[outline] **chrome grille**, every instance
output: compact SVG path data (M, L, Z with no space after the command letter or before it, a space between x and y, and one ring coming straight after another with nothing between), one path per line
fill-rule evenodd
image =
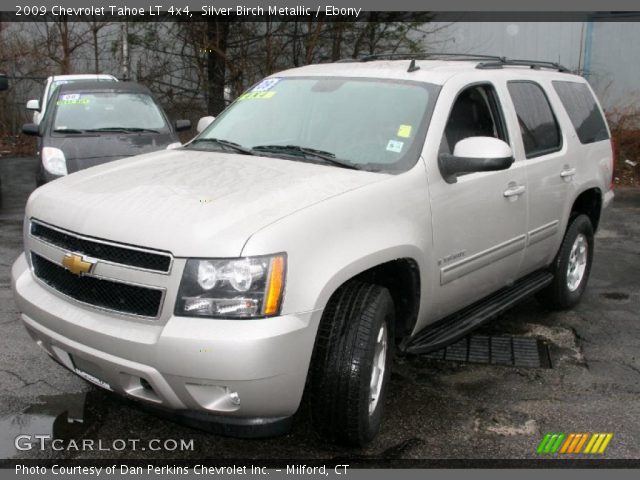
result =
M34 275L48 286L64 295L86 304L96 307L126 314L147 317L155 317L159 316L164 294L164 290L129 284L93 276L79 276L70 272L63 267L31 251L31 256Z
M149 250L138 247L114 243L81 235L42 223L32 219L30 227L30 235L42 241L68 251L88 256L96 259L136 268L163 273L169 273L172 263L172 258L169 253Z

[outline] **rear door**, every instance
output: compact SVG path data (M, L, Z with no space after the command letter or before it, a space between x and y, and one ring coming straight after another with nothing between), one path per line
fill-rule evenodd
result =
M519 277L551 263L559 247L563 233L562 220L570 194L571 181L576 172L576 158L568 154L568 145L559 124L556 113L542 84L529 80L515 80L507 82L507 87L520 132L514 143L516 147L514 153L517 161L526 165L528 193L527 249ZM545 85L550 88L550 82Z

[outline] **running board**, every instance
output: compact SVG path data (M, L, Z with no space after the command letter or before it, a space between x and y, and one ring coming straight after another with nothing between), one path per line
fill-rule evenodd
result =
M546 271L538 271L523 278L510 287L506 287L491 295L441 320L427 326L414 337L400 345L400 350L410 354L422 354L437 350L458 340L485 322L509 309L520 301L542 289L551 283L554 275Z

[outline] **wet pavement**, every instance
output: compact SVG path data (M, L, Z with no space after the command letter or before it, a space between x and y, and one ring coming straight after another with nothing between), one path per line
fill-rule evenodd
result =
M481 335L535 337L548 348L552 368L528 368L443 361L423 356L396 359L381 433L368 448L350 450L326 444L315 437L310 429L305 405L296 417L291 433L279 438L252 440L221 437L160 418L132 403L95 388L49 359L31 340L21 324L10 290L10 266L21 250L22 215L27 195L35 187L33 158L0 158L2 189L0 219L0 458L133 458L300 459L492 459L537 458L536 447L546 432L613 432L613 438L603 458L640 459L640 240L640 190L619 190L612 209L605 214L597 239L595 261L588 289L579 307L567 312L549 312L533 299L521 304L475 334ZM14 438L19 434L48 435L77 442L92 441L93 450L35 448L19 452L14 448ZM193 440L193 449L180 451L179 439ZM167 440L166 449L150 450L150 439L159 439L156 448ZM141 439L134 448L129 441L123 451L118 439Z

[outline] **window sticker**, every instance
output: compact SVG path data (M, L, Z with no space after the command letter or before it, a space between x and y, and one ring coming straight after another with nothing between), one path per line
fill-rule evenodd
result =
M59 97L59 100L79 100L80 98L80 94L64 94Z
M275 91L251 91L246 93L237 98L239 100L258 99L270 99L274 97L276 93Z
M86 105L90 103L90 101L87 97L83 99L81 98L77 99L59 100L56 102L57 106L66 105Z
M281 78L269 78L271 79L266 79L261 82L252 89L251 88L251 92L264 92L269 90L274 86L281 81Z
M409 138L411 135L412 130L412 126L403 124L401 125L400 125L398 130L397 132L397 136L403 138Z
M396 153L400 153L401 152L404 145L404 142L402 142L394 140L389 140L388 144L387 145L386 150L389 151Z

